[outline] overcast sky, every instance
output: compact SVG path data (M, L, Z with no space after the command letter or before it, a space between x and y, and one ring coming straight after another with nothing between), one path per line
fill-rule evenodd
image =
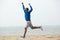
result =
M23 11L21 2L24 2L25 6L29 8L28 2L29 4L30 2L33 8L33 10L31 14L31 20L33 25L60 25L60 0L0 0L0 26L25 26L26 24L26 22L24 16L24 12Z

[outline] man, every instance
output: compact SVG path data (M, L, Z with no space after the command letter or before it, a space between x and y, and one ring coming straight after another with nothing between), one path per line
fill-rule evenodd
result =
M22 4L22 5L25 15L25 19L27 23L27 25L26 25L23 37L24 39L27 31L28 26L29 27L32 29L34 29L41 28L41 30L43 30L42 27L40 25L39 27L35 26L32 25L31 21L30 17L31 19L30 15L33 9L31 5L29 3L30 9L29 11L29 8L25 8L24 5L23 1Z

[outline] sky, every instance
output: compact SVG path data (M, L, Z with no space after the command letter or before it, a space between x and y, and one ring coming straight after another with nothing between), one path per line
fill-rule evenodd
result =
M8 26L6 27L13 26L25 26L26 24L26 22L24 16L24 12L23 11L21 2L24 2L25 7L28 7L30 10L29 4L28 6L29 2L32 6L33 7L33 11L31 13L31 21L33 25L60 25L60 0L0 0L0 27L3 26Z

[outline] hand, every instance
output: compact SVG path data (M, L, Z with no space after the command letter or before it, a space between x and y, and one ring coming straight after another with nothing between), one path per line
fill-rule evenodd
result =
M29 2L29 6L32 6L30 4Z
M24 4L23 1L22 4Z

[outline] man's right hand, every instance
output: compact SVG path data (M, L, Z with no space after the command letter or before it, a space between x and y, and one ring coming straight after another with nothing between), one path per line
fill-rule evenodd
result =
M22 4L24 4L23 1Z
M29 5L30 6L31 6L30 2Z

